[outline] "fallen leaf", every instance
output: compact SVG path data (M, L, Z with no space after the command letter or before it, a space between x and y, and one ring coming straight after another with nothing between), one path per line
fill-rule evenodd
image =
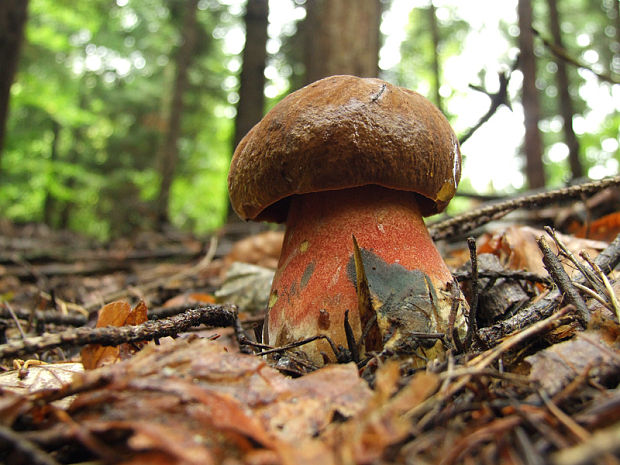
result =
M224 258L224 265L221 274L225 274L234 262L241 262L275 270L277 266L281 250L284 237L284 232L280 231L267 231L241 239L234 243L230 251Z
M267 307L271 285L274 275L274 270L260 266L239 262L235 262L230 265L222 285L215 293L217 302L226 303L232 303L250 313L256 313L264 311Z
M8 391L23 395L30 394L38 391L54 389L58 389L70 383L76 373L80 373L84 371L82 363L76 362L60 362L62 363L32 365L19 370L13 370L0 374L0 389L3 391ZM66 398L54 403L55 406L61 408L67 408L72 399Z
M573 234L577 237L609 242L612 242L619 233L620 235L620 212L615 212L597 219L589 224L578 224L572 225L570 229Z
M604 379L610 374L617 374L620 369L620 359L617 354L617 349L610 345L602 333L591 330L577 333L575 337L567 341L555 344L524 359L530 366L529 378L537 383L551 396L557 394L573 380L579 376L585 375L599 379Z
M147 321L147 308L145 303L141 301L132 309L128 303L123 301L118 301L107 304L100 309L97 322L96 327L137 325ZM105 346L97 344L88 345L83 348L81 352L81 357L84 368L88 370L93 369L129 358L145 344L143 343L134 343L132 344L122 344L118 346Z
M286 377L256 356L227 352L219 342L196 338L192 340L177 340L163 346L148 346L129 360L84 373L75 383L80 386L100 386L80 395L71 406L70 417L92 434L127 438L118 447L129 452L136 464L141 459L157 457L158 463L220 463L224 458L237 457L243 462L268 458L267 463L303 464L318 463L329 465L334 462L334 451L319 437L335 419L354 418L365 409L373 395L354 364L330 365L300 378ZM101 387L102 378L108 383Z
M545 276L547 272L542 262L542 253L539 248L536 241L539 236L549 237L545 231L526 226L511 226L483 235L478 241L478 254L491 253L499 257L502 264L511 270L525 270ZM604 242L578 238L557 233L557 237L566 245L567 249L577 256L579 252L585 251L593 258L608 245ZM564 265L570 276L573 270L571 265ZM552 250L557 253L557 249L553 241L549 241Z

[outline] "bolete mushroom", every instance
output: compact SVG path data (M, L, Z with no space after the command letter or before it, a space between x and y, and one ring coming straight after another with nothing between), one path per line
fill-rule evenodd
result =
M235 150L228 179L231 204L240 217L247 220L286 222L286 231L279 263L272 286L262 342L279 346L320 334L326 335L337 345L351 349L351 330L357 342L368 333L361 321L358 309L357 281L352 236L357 239L382 341L373 349L419 347L414 334L447 331L451 302L448 288L453 278L431 238L421 217L443 211L454 194L461 174L461 159L458 141L447 120L435 106L419 94L378 79L349 76L332 76L313 83L285 97L244 137ZM335 360L336 356L326 340L320 339L300 348L317 364Z

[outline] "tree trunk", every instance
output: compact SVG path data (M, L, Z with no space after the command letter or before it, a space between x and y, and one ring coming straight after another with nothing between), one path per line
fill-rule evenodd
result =
M265 79L264 72L267 55L266 51L268 20L268 0L248 0L244 19L246 32L246 41L243 53L243 63L240 75L239 100L237 107L237 113L235 121L235 131L233 143L233 150L247 133L263 117L264 103L264 91ZM229 202L228 215L228 221L237 221L238 219Z
M441 73L439 57L439 47L440 39L438 25L437 26L436 10L432 1L429 3L428 13L429 23L431 31L431 35L433 46L432 52L433 56L432 64L434 81L433 86L433 92L435 96L435 104L442 112L442 101L440 93L441 79Z
M185 16L182 28L182 43L177 51L176 60L176 72L167 131L161 152L160 166L161 184L156 207L157 211L157 223L160 228L169 222L169 195L175 172L178 159L178 140L181 134L181 124L184 105L183 96L188 84L188 72L194 53L198 33L196 16L197 12L198 0L187 0Z
M265 81L264 72L267 54L266 50L268 19L268 0L248 0L245 17L246 37L246 42L243 53L243 65L240 75L239 99L235 124L234 148L245 135L263 116L264 98L264 87Z
M519 38L520 58L520 67L523 74L522 102L523 106L525 127L525 134L524 149L526 161L526 177L530 188L540 188L545 186L545 176L542 158L543 147L538 125L540 118L540 106L536 84L536 58L534 52L532 25L532 6L530 0L518 0L518 7L519 24L520 32Z
M380 0L311 0L306 3L307 17L304 29L306 33L305 48L306 84L327 76L339 74L348 74L364 77L376 77L378 73L378 55L380 43L380 33L381 5Z
M583 177L583 169L579 155L579 143L575 134L572 123L574 114L573 104L569 90L569 80L565 61L558 57L556 57L557 70L556 75L560 108L561 114L563 118L563 127L566 143L569 149L569 165L571 170L572 178L577 179ZM547 0L549 11L549 25L555 44L562 49L564 49L561 33L559 15L556 0Z
M4 145L6 126L9 108L10 90L16 73L21 46L24 34L24 28L27 18L27 14L28 0L2 0L0 3L0 71L0 114L0 174L2 171L2 153Z

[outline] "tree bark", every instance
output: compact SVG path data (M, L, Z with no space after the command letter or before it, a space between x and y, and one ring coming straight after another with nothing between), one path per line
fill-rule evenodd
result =
M540 118L540 106L536 84L536 58L534 52L534 39L532 31L532 9L531 0L518 0L518 12L520 33L519 37L520 59L520 67L523 75L522 101L524 114L525 132L524 148L526 163L526 177L530 188L540 188L545 186L545 179L544 166L542 160L543 147L541 135L538 126Z
M235 124L234 148L245 135L263 116L265 79L264 72L267 55L266 51L268 19L268 0L248 0L244 19L246 30L246 42L243 53L243 64L240 75L239 99Z
M556 79L558 88L560 110L563 120L563 129L566 143L569 149L569 165L571 170L572 178L577 179L583 177L583 169L579 155L579 143L573 128L573 119L574 113L573 104L569 90L569 79L565 61L556 56L555 60L557 65ZM560 26L559 14L556 0L547 0L549 11L549 25L553 38L555 44L562 49L564 48Z
M178 140L181 135L182 116L184 107L183 96L188 84L188 71L191 64L195 49L198 34L196 17L197 13L198 0L186 0L185 15L181 32L182 38L182 43L176 55L176 74L174 84L167 131L161 152L160 165L161 185L156 206L157 214L157 223L160 228L169 222L169 195L174 176L179 155L178 146Z
M237 113L235 121L235 130L233 142L233 150L254 125L262 118L264 107L264 90L265 80L264 71L267 57L266 46L268 35L268 0L248 0L244 19L246 31L246 41L243 53L243 63L240 75L239 100L237 107ZM239 221L229 202L228 211L228 221Z
M306 3L307 17L304 29L306 33L304 59L306 70L306 84L327 76L339 74L348 74L364 77L376 77L378 73L378 56L380 44L380 33L381 5L380 0L312 0Z
M442 112L442 101L440 93L441 79L441 72L439 56L439 50L440 38L438 24L437 26L436 10L432 1L431 1L428 8L428 16L431 33L431 37L433 45L433 49L432 51L433 55L432 64L434 80L433 86L434 86L433 90L435 97L435 104Z
M24 32L27 16L28 0L2 0L0 3L0 71L0 115L0 174L2 171L2 155L4 144L5 134L9 108L10 91L17 69L19 56L23 40Z

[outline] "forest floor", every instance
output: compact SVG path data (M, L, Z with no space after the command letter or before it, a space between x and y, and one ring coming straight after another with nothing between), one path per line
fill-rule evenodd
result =
M363 359L316 368L298 347L289 347L269 356L261 355L260 333L283 232L246 224L230 225L211 238L198 238L180 232L147 233L101 245L72 233L52 231L41 225L0 223L0 462L10 464L217 464L410 464L427 463L552 464L620 463L620 285L618 266L620 259L620 177L615 182L553 193L540 193L503 203L483 204L466 214L428 226L469 303L469 332L465 338L442 334L443 351L438 359L422 362L410 354L373 354Z

